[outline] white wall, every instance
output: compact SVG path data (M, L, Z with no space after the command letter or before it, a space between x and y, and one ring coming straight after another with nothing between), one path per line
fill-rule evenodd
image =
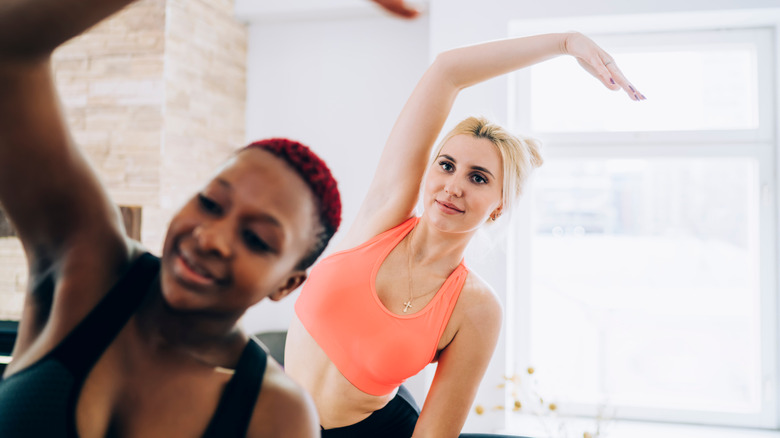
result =
M412 22L390 19L376 13L368 16L297 21L263 22L250 28L248 73L247 126L248 140L279 136L296 139L310 146L328 162L338 181L343 203L342 229L349 227L366 192L385 140L408 95L428 65L428 23L426 18ZM277 304L266 300L251 310L243 320L250 331L286 329L293 311L292 306L298 292Z
M315 13L294 11L306 1L290 0L290 7L284 11L248 11L246 6L250 0L239 1L238 9L246 19L254 20L250 34L247 132L250 139L279 135L293 137L311 145L330 164L339 180L344 203L344 227L349 225L371 179L381 146L412 87L434 55L448 48L505 37L511 20L602 15L621 15L777 7L777 0L483 0L429 0L425 14L418 21L407 22L365 12L363 7L346 7L339 13L314 5ZM497 78L463 92L456 103L448 125L470 114L484 114L506 125L508 110L508 82L506 78ZM244 321L249 330L284 329L292 313L293 296L281 303L262 303L250 311ZM469 260L470 267L488 280L506 303L507 293L507 271L504 248L498 248L487 257ZM498 380L507 372L506 339L503 335L476 401L489 408L503 403L503 395L495 389ZM504 413L489 410L485 415L469 417L465 431L491 431L501 429L505 425ZM341 0L334 3L354 5L354 0Z

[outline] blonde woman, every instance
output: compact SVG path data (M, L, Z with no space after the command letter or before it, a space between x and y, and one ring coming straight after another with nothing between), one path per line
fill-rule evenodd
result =
M542 162L537 142L512 135L494 123L478 118L467 118L445 137L430 161L433 146L460 90L486 80L561 55L574 56L584 68L611 90L624 89L633 101L643 99L617 67L612 57L581 33L561 33L498 41L448 51L439 55L420 80L401 113L387 141L372 184L351 228L332 254L315 266L296 304L296 315L289 330L285 360L286 372L312 395L320 417L323 437L453 437L459 434L496 344L501 325L501 305L488 284L464 266L463 253L478 228L499 218L519 195L528 176ZM430 363L438 361L437 371L421 412L401 384ZM421 192L423 211L419 218L413 213Z

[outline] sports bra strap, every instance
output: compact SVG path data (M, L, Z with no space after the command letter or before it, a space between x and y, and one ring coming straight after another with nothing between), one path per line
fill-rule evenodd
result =
M236 367L234 375L226 385L215 413L203 437L207 438L230 437L245 437L248 429L254 408L261 389L267 363L267 354L258 343L250 339L242 354Z
M123 276L79 324L72 330L60 344L51 351L50 355L58 360L72 372L76 380L84 379L97 361L121 330L146 296L152 283L158 275L160 263L159 259L151 254L145 252L135 260Z

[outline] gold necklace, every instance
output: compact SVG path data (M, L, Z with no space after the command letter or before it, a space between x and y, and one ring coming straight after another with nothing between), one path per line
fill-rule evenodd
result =
M414 285L413 282L413 270L412 266L413 254L412 244L413 236L416 227L412 229L409 235L407 246L408 264L408 285L409 299L403 303L403 313L407 313L408 309L413 307L412 303L414 299L420 298L436 291L437 289L425 293L417 296L413 296Z
M182 347L176 347L187 356L196 362L209 368L211 368L218 373L231 375L235 374L235 369L228 368L213 364L212 362L204 358L200 355L186 348Z
M407 244L408 268L408 287L409 297L408 301L404 302L403 313L407 313L408 309L412 307L413 295L412 296L413 285L413 281L412 260L413 256L412 245L412 241L413 235L415 228L413 228L409 234L409 238Z

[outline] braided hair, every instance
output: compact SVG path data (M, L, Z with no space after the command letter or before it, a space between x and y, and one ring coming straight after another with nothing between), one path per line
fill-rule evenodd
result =
M315 237L315 244L299 263L298 269L305 269L312 265L322 253L330 240L337 230L341 221L341 202L337 184L325 162L306 146L298 142L282 138L272 138L251 143L242 150L257 148L267 151L288 163L302 178L311 189L317 201L319 214L319 221L322 228Z

